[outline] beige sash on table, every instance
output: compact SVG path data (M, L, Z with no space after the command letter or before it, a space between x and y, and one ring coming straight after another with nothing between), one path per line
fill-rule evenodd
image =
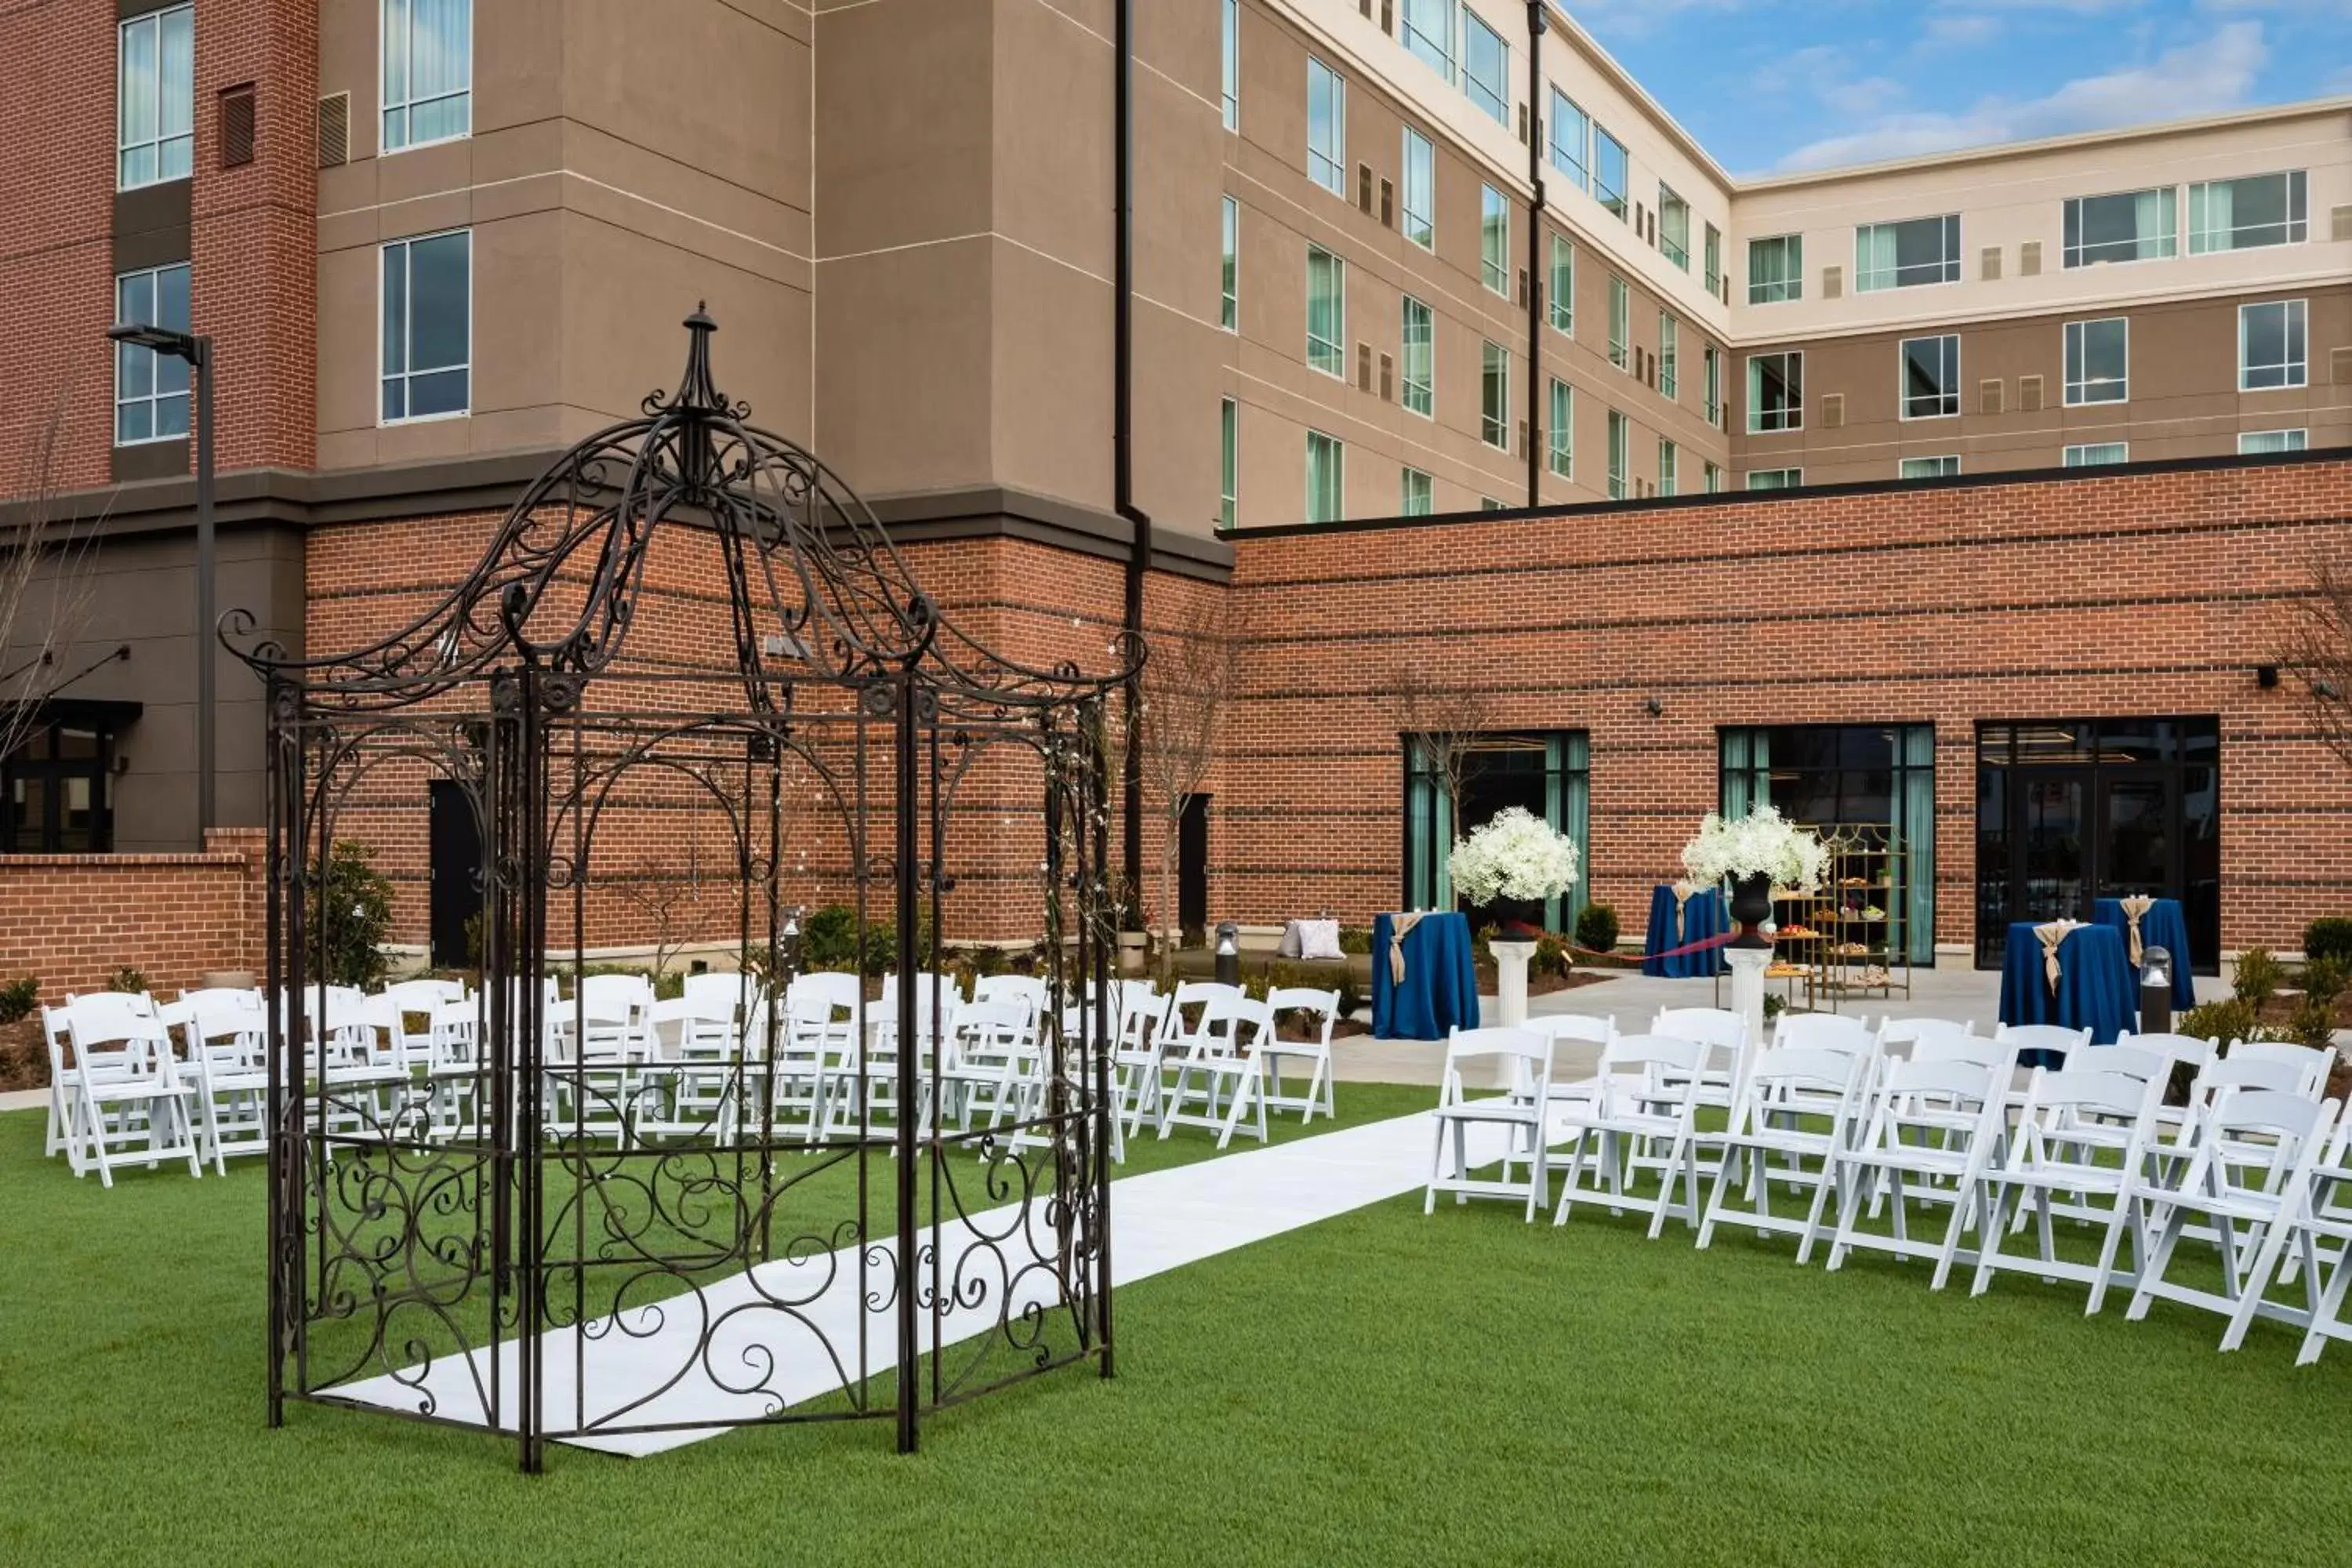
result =
M2066 937L2084 923L2067 919L2037 925L2032 929L2043 950L2046 983L2053 996L2056 994L2062 974L2059 950Z
M2152 909L2155 900L2145 895L2122 898L2119 901L2127 920L2128 929L2127 942L2129 961L2136 969L2141 964L2143 955L2142 918Z
M1696 889L1692 882L1686 879L1680 879L1670 886L1675 901L1674 944L1678 947L1684 944L1685 927L1685 906Z
M1423 912L1400 912L1393 915L1391 944L1389 953L1389 964L1392 984L1401 984L1405 978L1406 969L1402 946L1402 940L1423 917Z

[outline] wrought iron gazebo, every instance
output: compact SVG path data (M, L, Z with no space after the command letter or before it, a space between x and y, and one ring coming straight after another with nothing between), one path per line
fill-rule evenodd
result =
M239 650L268 689L269 1423L294 1398L509 1434L534 1471L551 1440L635 1452L716 1426L887 1416L911 1451L923 1413L1074 1362L1112 1372L1108 1221L1110 895L1107 858L1105 701L1142 653L1114 642L1104 675L1008 661L939 613L866 506L808 450L757 426L713 382L710 317L697 309L682 384L551 464L508 513L478 565L397 630L353 652L299 658L268 642ZM329 984L331 858L343 838L417 844L426 793L459 801L480 843L479 876L465 889L478 942L478 1000L419 1023ZM660 1030L598 1009L587 960L612 931L621 846L713 867L736 971L731 1001ZM971 1073L940 1029L940 938L964 869L976 868L994 919L1025 920L1046 995L1025 1098L999 1093L986 1119L950 1125ZM888 953L803 1006L796 910L827 892Z

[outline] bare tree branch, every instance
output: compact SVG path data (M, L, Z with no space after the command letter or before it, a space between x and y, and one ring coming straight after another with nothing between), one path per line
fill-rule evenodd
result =
M1441 687L1420 665L1401 662L1391 671L1386 686L1385 711L1401 736L1415 745L1429 774L1445 799L1458 831L1460 797L1472 757L1496 723L1496 707L1489 693L1475 688Z
M1241 635L1231 601L1222 600L1196 607L1177 629L1151 636L1140 682L1138 745L1146 805L1159 834L1159 900L1153 925L1162 931L1161 967L1163 975L1172 971L1173 949L1181 933L1169 934L1176 923L1175 858L1186 803L1206 784L1213 767L1221 717L1239 686Z
M653 858L641 858L629 873L613 882L614 892L641 914L651 929L653 953L651 974L656 984L667 975L680 949L697 933L702 889L699 868L699 841L689 834L687 844L688 864L683 878L677 874L671 864Z
M2315 553L2309 568L2314 590L2306 596L2291 600L2281 662L2303 689L2307 711L2323 741L2347 767L2352 767L2352 578L2329 556Z
M11 755L34 730L44 701L68 675L60 657L78 642L94 595L93 563L100 517L79 528L59 517L57 480L67 401L61 395L31 441L27 480L21 492L24 520L0 538L0 759Z

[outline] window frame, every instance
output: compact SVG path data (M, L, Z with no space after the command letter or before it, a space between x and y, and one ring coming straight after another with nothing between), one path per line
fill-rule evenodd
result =
M2308 428L2301 427L2261 431L2241 432L2238 437L2237 453L2241 456L2273 456L2308 450ZM2246 444L2250 440L2273 437L2282 438L2282 445L2275 447L2250 449Z
M1631 177L1630 155L1625 146L1597 121L1592 121L1593 143L1591 195L1601 206L1623 222L1631 223L1631 204L1628 197ZM1603 152L1613 149L1618 167L1619 188L1612 190L1603 180Z
M193 0L118 19L116 29L116 192L126 192L189 178L193 176L194 136L194 37ZM166 92L164 54L166 23L183 19L187 29L189 70L186 97L188 122L184 130L173 131L165 126ZM142 32L152 33L152 81L138 84L149 100L153 134L131 140L126 114L131 105L130 46L133 34ZM136 180L128 177L128 160L142 152L152 157L152 174ZM172 168L168 153L175 150L182 157L177 168Z
M1312 523L1326 523L1342 521L1345 517L1345 442L1339 438L1308 426L1306 432L1307 490L1306 521ZM1316 455L1318 442L1325 445L1332 458L1334 484L1333 507L1331 516L1316 517Z
M1707 424L1714 427L1721 427L1725 412L1722 371L1725 351L1711 343L1703 344L1703 411Z
M1437 72L1450 86L1455 80L1456 55L1454 36L1458 0L1402 0L1399 9L1399 43L1413 57ZM1444 37L1434 39L1415 21L1414 13L1424 5L1443 7ZM1432 60L1423 48L1424 45L1440 58Z
M1219 527L1229 531L1237 525L1239 434L1237 399L1228 396L1220 399L1221 469Z
M2242 394L2305 389L2309 384L2308 300L2297 298L2242 303L2238 311L2238 389ZM2250 321L2254 312L2275 309L2284 312L2281 326L2283 350L2291 355L2299 339L2301 356L2285 358L2278 365L2259 367L2265 371L2274 370L2293 378L2257 384L2252 378L2256 368L2250 362Z
M1964 248L1960 213L1949 213L1916 218L1855 225L1853 286L1855 294L1892 291L1915 288L1949 285L1961 282L1961 258ZM1933 263L1903 263L1899 258L1901 231L1932 224L1938 226L1939 240L1946 247L1944 255ZM1881 275L1864 266L1864 247L1879 229L1896 230L1897 259L1890 272ZM1905 279L1906 270L1917 271L1932 264L1939 277Z
M1693 216L1689 204L1661 179L1658 188L1658 249L1666 259L1686 274L1690 271L1690 226ZM1680 237L1677 241L1673 232L1672 216L1677 212L1680 216Z
M1962 363L1961 333L1932 333L1899 341L1897 363L1897 401L1899 420L1903 422L1958 417L1961 411ZM1916 397L1910 388L1911 353L1914 344L1937 343L1938 357L1946 361L1940 368L1948 378L1948 390L1940 390L1934 395L1941 405L1928 412L1915 412Z
M1678 494L1679 450L1677 444L1669 437L1662 436L1658 438L1658 474L1656 494L1663 498Z
M1546 436L1546 467L1549 473L1570 483L1574 482L1574 419L1575 388L1559 376L1549 377L1547 405L1549 419Z
M1612 408L1608 413L1606 494L1610 500L1628 500L1632 489L1630 464L1632 421L1625 412Z
M1612 367L1630 374L1632 369L1630 287L1622 277L1612 271L1610 279L1607 356Z
M1508 125L1511 104L1510 47L1508 40L1473 8L1462 5L1458 68L1459 86L1473 105L1499 124ZM1496 52L1496 77L1491 84L1473 73L1474 44L1490 41Z
M1910 482L1958 476L1962 471L1963 460L1959 454L1945 454L1927 457L1906 457L1899 459L1897 479ZM1951 465L1934 473L1914 473L1907 471L1914 464Z
M2168 184L2064 198L2062 207L2062 270L2076 270L2103 266L2126 266L2178 258L2179 247L2180 214L2178 186ZM2117 245L2115 241L2086 242L2080 237L2084 206L2088 203L2137 198L2151 194L2161 196L2165 220L2155 254L2126 257L2091 256L2088 251ZM2147 240L2136 237L2134 247L2144 247Z
M472 90L474 80L475 6L472 0L464 0L464 87L421 98L412 96L415 68L416 0L378 0L378 90L377 121L379 155L387 156L469 139L472 133ZM390 132L394 114L401 116L404 126L413 126L416 108L446 103L462 100L463 129L421 141L405 134L396 142ZM393 61L393 10L399 5L407 26L404 65L404 80L411 85L412 95L395 100L391 79Z
M1400 515L1409 517L1433 515L1433 479L1430 473L1407 464L1401 466ZM1421 493L1416 497L1416 480Z
M194 433L194 399L193 369L184 361L133 343L116 343L113 363L113 413L110 426L110 447L120 449L190 439ZM159 294L163 274L173 272L189 274L190 315L193 319L192 263L184 260L130 269L113 275L116 320L127 320L121 302L125 283L137 279L147 279L151 300ZM122 390L124 367L136 355L145 355L150 363L149 392L126 397ZM122 412L126 407L143 404L148 408L149 435L127 440L122 437ZM174 433L156 434L156 412L167 401L181 405L182 426ZM183 386L175 393L158 392L155 372L165 363L179 365ZM162 311L151 310L146 315L151 323L172 328L175 323L158 320ZM177 322L176 330L192 331L191 321Z
M1409 123L1403 127L1400 188L1400 231L1407 240L1433 254L1434 250L1436 168L1433 139L1423 135ZM1423 154L1427 188L1423 192L1423 205L1418 211L1413 203L1416 147ZM1413 231L1417 219L1423 231L1419 236Z
M1744 491L1762 493L1799 489L1803 487L1803 470L1801 467L1785 467L1767 469L1752 469L1745 476ZM1757 480L1769 478L1777 478L1780 482L1759 485Z
M1748 353L1746 357L1747 369L1746 433L1749 435L1774 435L1798 433L1804 429L1804 350L1780 350ZM1790 392L1779 424L1764 424L1759 362L1770 360L1782 362L1781 384Z
M2308 170L2294 169L2273 171L2223 180L2192 182L2189 187L2188 206L2189 254L2193 257L2253 249L2264 249L2310 242ZM2287 182L2284 194L2287 216L2280 226L2287 231L2281 238L2245 244L2234 243L2241 230L2234 226L2227 231L2199 227L2200 195L2221 185L2233 186L2252 181L2283 179ZM2210 243L2211 237L2225 232L2234 241L2224 246ZM2210 196L2203 205L2210 206Z
M1346 78L1311 53L1307 57L1307 173L1310 181L1345 202L1347 198ZM1318 75L1327 87L1333 149L1318 148L1316 142L1314 108ZM1318 160L1328 165L1328 179L1318 172Z
M1678 402L1679 378L1679 321L1671 312L1662 310L1659 313L1659 329L1657 360L1657 392L1669 402Z
M1748 302L1750 306L1801 301L1803 298L1803 234L1800 232L1755 237L1748 241ZM1776 253L1784 266L1778 280L1759 283L1756 274L1759 247L1778 247ZM1780 291L1765 295L1759 289Z
M1577 191L1591 194L1591 115L1555 84L1549 90L1549 118L1546 133L1547 159L1570 181ZM1573 123L1576 128L1576 145L1571 154L1560 135L1562 123Z
M1237 133L1239 127L1240 62L1239 56L1240 0L1221 0L1221 118L1223 131Z
M377 427L426 424L472 416L472 372L475 367L476 290L472 225L402 237L377 245L378 308L374 331L378 359L374 395ZM416 314L414 289L413 247L417 244L462 235L466 241L466 356L462 364L436 365L421 371L414 364ZM383 386L392 374L384 368L385 255L396 247L404 251L404 318L407 336L403 371L396 373L404 384L404 408L413 404L406 384L419 376L463 369L466 378L463 407L422 415L405 412L395 418L383 415Z
M2129 462L2129 442L2124 441L2068 444L2062 451L2062 468L2068 468L2122 465ZM2120 452L2118 457L2093 461L2087 457L2091 452Z
M1220 324L1223 331L1231 333L1238 332L1238 251L1240 206L1237 197L1229 194L1222 197L1221 224L1221 241L1222 254Z
M1304 281L1306 297L1306 360L1308 370L1343 381L1347 380L1347 263L1345 258L1319 245L1308 243ZM1318 363L1318 343L1315 329L1315 292L1316 259L1319 257L1329 264L1335 301L1334 325L1336 335L1323 345L1328 353L1330 366Z
M1429 304L1410 294L1401 295L1399 374L1399 406L1414 416L1434 419L1434 311ZM1412 374L1413 342L1413 315L1417 308L1425 334L1421 345L1426 363L1424 378L1416 384ZM1414 406L1416 388L1423 402L1423 406Z
M1511 396L1510 349L1487 339L1482 339L1480 371L1481 402L1480 405L1481 440L1486 447L1508 452L1510 448Z
M1711 297L1720 297L1724 282L1724 234L1713 222L1705 222L1704 226L1702 275L1705 288Z
M2130 402L2130 320L2128 316L2095 318L2065 322L2062 328L2062 405L2065 407L2102 406ZM2093 386L2108 384L2105 380L2095 384L2087 374L2088 345L2086 329L2112 324L2120 325L2123 330L2124 364L2121 377L2109 379L2121 389L2114 397L2087 395ZM2074 371L2079 361L2086 374L2078 380Z
M1480 271L1482 285L1489 291L1507 299L1510 294L1510 242L1511 209L1509 196L1482 181L1480 223Z

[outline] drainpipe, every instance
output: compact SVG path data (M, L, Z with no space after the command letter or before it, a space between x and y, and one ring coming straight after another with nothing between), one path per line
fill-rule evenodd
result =
M1527 422L1528 506L1540 506L1541 448L1543 378L1539 371L1545 279L1542 264L1543 232L1540 217L1546 207L1546 188L1543 174L1543 115L1546 105L1541 47L1547 31L1547 0L1528 0L1529 174L1533 191L1528 228L1528 312Z
M1115 205L1114 511L1132 528L1126 566L1123 625L1131 640L1142 637L1145 577L1152 548L1150 518L1135 505L1133 491L1133 0L1118 0L1116 20L1115 132ZM1122 868L1129 897L1137 897L1142 883L1142 784L1137 719L1140 702L1139 681L1130 677L1124 694L1129 718L1123 761L1123 826Z

